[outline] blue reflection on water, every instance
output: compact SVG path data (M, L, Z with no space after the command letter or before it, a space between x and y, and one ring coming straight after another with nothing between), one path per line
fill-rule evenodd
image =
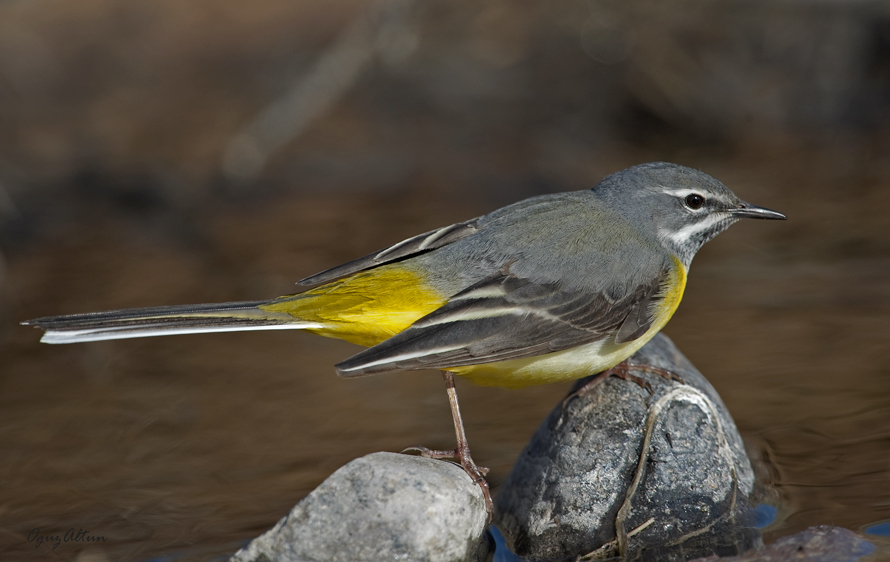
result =
M869 526L864 529L864 533L881 536L890 536L890 521L880 523Z
M490 525L489 530L495 542L495 551L491 562L524 562L526 561L509 550L502 535L494 525Z
M753 511L755 519L754 522L754 527L758 529L762 529L776 521L778 511L776 507L768 504L760 504L755 507Z

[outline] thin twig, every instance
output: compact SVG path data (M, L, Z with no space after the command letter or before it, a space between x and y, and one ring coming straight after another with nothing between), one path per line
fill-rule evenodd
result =
M651 440L659 416L667 404L679 400L684 400L698 406L708 415L709 421L713 422L715 426L718 440L718 449L731 468L734 491L737 487L736 475L731 451L717 409L707 396L693 387L687 386L679 386L659 398L650 408L646 418L645 431L642 448L633 480L626 492L625 500L619 510L615 521L617 546L619 555L623 557L627 555L627 543L629 535L625 530L625 524L630 515L633 499L645 474L645 469L648 459ZM698 531L704 532L711 527L713 523ZM735 504L735 493L732 500Z

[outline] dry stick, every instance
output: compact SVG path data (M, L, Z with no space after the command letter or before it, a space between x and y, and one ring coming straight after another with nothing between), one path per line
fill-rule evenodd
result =
M733 492L729 510L725 513L705 526L687 533L676 539L667 543L666 546L674 546L680 544L693 537L703 534L708 531L725 518L734 517L737 501L737 494L738 490L736 473L734 467L731 471L733 480Z
M617 547L617 539L616 538L593 551L576 559L577 562L596 560L600 560L612 557L612 553ZM655 521L655 517L651 517L638 527L627 533L627 537L629 538L641 532L653 524Z
M625 557L627 553L627 542L629 535L624 528L632 507L632 501L645 474L645 468L648 458L651 440L658 417L666 405L675 400L684 400L696 405L706 412L710 421L715 423L719 445L720 452L731 468L734 490L737 488L737 477L734 469L732 456L724 430L715 406L708 397L701 392L689 386L681 386L670 391L656 401L649 410L646 420L642 449L633 481L627 491L625 499L617 514L615 522L618 551L621 557ZM699 531L703 532L714 523ZM736 502L733 495L733 504Z

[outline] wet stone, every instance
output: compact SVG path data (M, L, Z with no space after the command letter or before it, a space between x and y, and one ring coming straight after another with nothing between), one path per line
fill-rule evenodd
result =
M495 521L513 552L533 560L602 559L626 554L629 560L682 560L715 554L734 555L760 544L759 534L753 527L754 516L748 501L754 489L754 475L737 428L715 390L665 335L658 335L630 359L633 363L666 369L683 378L683 383L639 370L630 371L651 384L652 395L638 384L612 377L568 397L554 408L530 441L497 495ZM579 381L574 392L587 381Z
M340 468L298 504L270 530L234 555L229 562L354 562L390 560L407 560L423 562L464 562L484 559L490 549L486 529L487 516L481 491L460 467L447 462L391 453L375 453L355 460Z
M874 545L856 533L843 528L828 526L816 526L795 534L781 538L765 548L749 551L739 556L719 558L715 556L699 559L694 562L855 562L862 557L871 554L876 550Z

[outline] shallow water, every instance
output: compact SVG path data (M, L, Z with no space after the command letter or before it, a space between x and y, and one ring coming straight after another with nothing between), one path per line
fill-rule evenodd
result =
M195 237L181 238L99 211L58 226L7 259L0 387L0 551L15 559L148 560L166 556L182 561L226 556L273 524L332 471L355 457L379 450L398 451L409 445L450 447L454 436L441 378L435 373L400 373L354 380L338 379L331 366L359 349L349 344L295 332L234 333L54 346L38 345L38 333L15 322L43 315L137 306L263 298L293 291L292 281L421 231L480 214L494 207L489 199L420 192L403 194L325 194L284 196L249 205L222 202L193 216ZM805 154L798 167L762 162L755 182L744 159L708 168L749 201L786 212L786 223L749 221L735 226L706 247L694 261L684 302L665 331L719 391L747 441L764 458L764 475L776 493L778 520L766 529L765 541L821 523L861 530L890 519L890 359L886 344L890 326L890 240L885 224L889 196L881 178L836 198L841 181L821 172L817 159ZM469 438L477 461L492 469L490 479L495 491L536 426L567 390L568 384L513 390L474 387L457 382ZM104 543L60 542L57 548L28 539L37 528L41 537L62 534L70 528L106 538Z

